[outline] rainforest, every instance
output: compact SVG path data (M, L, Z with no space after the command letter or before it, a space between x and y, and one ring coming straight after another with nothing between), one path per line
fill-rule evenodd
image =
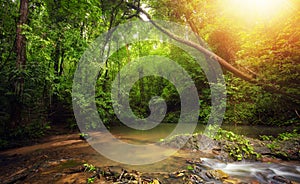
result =
M176 183L180 184L207 183L300 183L300 1L294 0L94 0L0 0L0 103L0 183L135 183L144 184Z

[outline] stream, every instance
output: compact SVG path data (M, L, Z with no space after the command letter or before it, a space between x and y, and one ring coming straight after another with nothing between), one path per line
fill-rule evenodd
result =
M219 169L223 171L233 177L238 178L244 182L250 182L256 180L262 183L270 183L270 182L274 176L282 176L292 181L300 182L300 167L299 163L293 162L272 163L254 162L243 162L223 163L216 159L206 158L201 158L203 165L213 169Z
M155 142L162 138L166 137L167 136L173 131L177 124L172 124L162 123L152 129L144 131L140 130L136 130L128 127L126 126L117 126L111 127L110 131L112 134L134 138L135 137L141 141L141 143L144 141ZM221 128L231 131L237 134L244 135L248 137L255 138L259 138L259 135L269 135L276 136L281 133L285 132L288 130L292 130L292 128L271 127L265 126L244 125L242 126L226 125L222 125ZM203 132L206 126L207 125L199 124L196 126L194 133L199 133Z
M81 181L85 182L87 177L84 173L64 174L65 168L68 173L69 167L73 167L84 163L88 163L98 167L111 167L121 171L122 167L128 171L136 170L146 175L160 178L163 183L182 184L183 180L177 179L171 181L166 181L165 177L172 173L185 170L189 170L187 160L197 161L201 162L200 166L202 170L202 174L208 171L215 170L221 170L233 178L245 183L272 183L276 184L285 183L274 179L274 177L282 176L296 183L300 183L300 161L285 161L275 160L277 163L259 162L250 162L246 161L225 163L215 158L216 155L209 151L179 150L174 154L161 161L145 165L127 165L109 159L100 154L85 141L79 139L78 133L73 134L55 135L40 143L34 145L22 147L0 152L0 184L2 179L7 180L16 174L26 172L28 173L28 178L23 182L32 183L38 181L41 183L77 183ZM124 126L113 127L109 130L114 136L122 141L132 144L146 144L153 143L165 138L175 128L176 124L162 124L150 130L144 131L134 130ZM276 136L277 134L285 131L284 129L252 126L234 127L226 126L222 128L238 133L242 133L251 137L258 137L261 132L266 130L267 135L272 135ZM110 141L104 133L100 132L94 132L100 135L102 139L95 140L97 145L103 143L109 145ZM35 172L27 172L28 168L31 168L33 164L41 162L40 168ZM139 153L125 153L124 150L121 151L111 150L115 154L130 154L134 159ZM196 132L203 132L204 126L200 125L196 128ZM150 155L160 154L154 149L149 151ZM212 183L222 183L218 180L213 180ZM184 174L188 178L192 171Z
M161 171L170 172L182 169L186 169L185 159L199 159L200 157L203 162L203 166L213 170L219 169L233 177L239 179L244 182L249 183L252 181L259 181L259 183L277 183L271 180L275 176L282 176L292 181L300 183L300 161L280 161L280 163L254 162L247 162L243 161L241 162L225 163L214 158L209 154L200 153L184 150L180 150L174 155L163 161L144 166L133 166L137 170L154 172ZM160 125L151 130L145 131L134 130L127 127L115 127L110 130L114 135L123 141L134 144L144 144L156 142L165 137L174 129L175 125L173 124L160 124ZM280 133L287 131L281 128L274 128L262 126L230 126L226 125L221 127L226 130L230 130L235 133L242 134L253 138L257 138L261 135L271 135L276 136ZM195 132L202 132L206 128L202 125L198 125Z

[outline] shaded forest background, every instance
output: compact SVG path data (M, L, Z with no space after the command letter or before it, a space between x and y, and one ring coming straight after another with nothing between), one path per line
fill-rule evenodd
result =
M116 0L112 1L104 0L31 0L11 1L1 0L0 23L0 82L0 133L1 137L0 144L4 144L5 139L15 137L19 138L40 136L44 130L56 124L66 124L71 128L76 128L76 123L72 109L72 100L71 96L74 73L78 63L85 49L101 34L121 24L131 20L139 19L140 12L130 5L146 9L153 19L165 20L187 25L206 42L209 48L232 65L261 83L271 86L284 93L274 93L265 90L261 87L243 80L224 70L227 92L227 103L224 123L231 124L246 124L278 126L299 126L300 64L300 1L291 1L292 7L284 13L279 14L276 18L249 20L246 21L235 17L235 15L226 13L218 1L200 0L159 0L155 1L141 0ZM96 87L96 101L99 114L106 125L112 126L120 123L115 115L111 104L110 87L112 82L118 75L118 71L129 62L141 57L151 55L158 55L165 56L177 62L188 72L196 84L200 101L199 123L206 124L210 113L210 93L209 84L202 70L193 58L176 46L156 41L140 41L120 49L104 62L106 67L100 72ZM176 123L180 115L180 99L175 87L168 81L160 77L144 77L137 82L130 92L131 99L130 104L135 114L140 117L145 117L149 115L148 101L154 96L162 96L168 104L168 113L163 122L168 123ZM87 128L96 129L98 125L94 122L87 122ZM89 111L89 103L84 110Z

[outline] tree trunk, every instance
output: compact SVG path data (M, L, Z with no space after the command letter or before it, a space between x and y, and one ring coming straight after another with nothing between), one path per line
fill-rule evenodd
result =
M22 35L22 27L25 23L26 24L28 17L28 0L21 0L20 5L20 15L19 20L17 25L16 36L16 47L17 61L16 65L18 69L24 69L26 64L26 40L24 35Z
M59 74L59 66L60 54L61 54L60 52L61 48L60 43L61 45L60 40L60 38L58 38L54 52L54 72L55 76L58 76Z
M16 46L15 50L17 58L16 63L16 69L21 71L25 69L26 63L26 39L24 35L22 35L22 26L27 23L28 15L28 1L30 0L21 0L20 3L20 14L16 30ZM22 72L17 76L16 77L14 83L15 97L15 101L14 99L12 105L11 122L11 126L14 127L20 124L21 120L22 105L22 101L24 82L24 77L22 73Z
M22 27L25 23L26 24L28 17L28 0L21 0L20 5L20 13L19 20L17 24L16 33L16 55L17 57L16 66L18 70L24 70L26 65L26 39L24 35L22 35ZM23 92L24 79L22 75L21 75L17 77L15 81L15 92L17 96L21 97Z

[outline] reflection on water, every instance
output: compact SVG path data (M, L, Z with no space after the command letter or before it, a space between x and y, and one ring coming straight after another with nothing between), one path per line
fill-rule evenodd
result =
M136 144L140 144L151 143L159 141L160 139L164 139L166 137L173 131L177 124L163 124L163 123L152 129L144 131L132 129L126 126L120 126L112 127L110 131L118 138L119 138L124 141ZM235 133L240 134L254 138L258 138L260 134L261 135L275 135L275 136L286 131L286 130L280 127L254 126L249 126L251 125L243 126L222 125L223 129L232 131ZM198 124L195 130L195 132L203 132L206 126L201 124Z
M121 140L117 139L113 136L110 136L109 133L99 132L89 132L90 137L88 141L91 146L100 153L111 159L121 163L126 163L134 165L142 165L159 161L164 159L174 154L177 150L173 148L163 147L156 144L140 144L139 139L128 137L127 139L125 135L125 139L128 142ZM129 144L128 141L129 140L136 142L139 142L139 144Z
M209 153L205 153L195 152L183 150L179 150L173 155L169 157L168 157L164 160L155 163L144 165L129 165L116 162L108 159L102 155L98 154L94 155L89 158L90 162L98 166L112 166L121 168L125 168L127 170L132 171L130 170L135 170L139 171L143 173L169 173L182 170L186 170L187 169L186 160L189 159L199 160L200 156L200 155L206 157L212 158L212 155ZM134 153L131 157L135 157ZM120 153L118 154L122 154L124 153Z
M279 134L285 132L289 130L290 132L292 129L292 127L285 128L279 127L266 126L248 125L239 126L227 125L222 125L222 127L223 129L232 131L235 133L243 135L254 138L259 138L259 135L271 135L276 137Z

